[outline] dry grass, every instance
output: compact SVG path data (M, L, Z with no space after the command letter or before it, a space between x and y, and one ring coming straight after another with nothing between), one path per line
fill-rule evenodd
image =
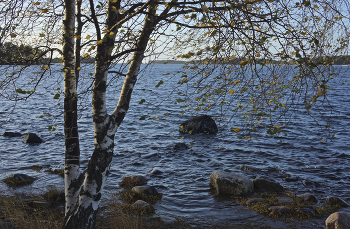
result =
M14 228L29 229L52 229L61 228L62 220L64 216L63 208L56 208L48 207L37 205L34 207L29 206L24 199L26 197L14 196L6 196L0 195L0 206L1 222L10 222Z

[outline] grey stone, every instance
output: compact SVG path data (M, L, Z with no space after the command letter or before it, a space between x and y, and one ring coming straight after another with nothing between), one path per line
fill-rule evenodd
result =
M250 198L252 199L248 199L246 202L246 205L248 205L256 203L261 203L266 202L268 201L262 198Z
M164 224L174 224L178 223L178 220L176 218L162 215L161 217L160 215L160 217Z
M135 207L139 209L148 211L152 209L151 208L150 205L146 202L142 200L138 200L133 204L130 206Z
M304 194L297 196L303 200L303 201L312 203L316 204L318 202L317 198L313 195L309 193L307 193L305 194Z
M150 173L153 175L158 175L163 173L164 172L160 170L156 167L152 169Z
M243 195L247 195L253 192L253 182L247 177L241 174L231 173L219 171L214 171L210 176L210 182L216 189L218 194L231 194L239 196Z
M326 200L326 204L329 205L333 206L334 205L338 205L342 207L349 207L349 203L348 205L345 201L338 197L334 196L329 196L331 197L327 197Z
M350 214L343 212L335 212L328 217L325 222L326 226L326 229L349 229L350 227Z
M150 186L146 185L148 186L136 186L131 189L131 192L138 194L150 196L154 196L158 194L158 192L155 187Z
M27 133L22 140L25 143L41 143L43 142L41 138L39 137L34 133Z
M274 193L280 193L285 191L283 186L267 177L257 177L259 178L255 178L253 182L254 183L254 187L257 191L261 192Z
M294 202L294 199L290 197L277 197L278 203L279 204L290 204Z
M193 117L186 121L181 124L180 127L179 131L182 133L197 134L214 134L218 132L218 129L214 119L207 115L203 115L201 116Z
M267 209L270 211L274 213L277 213L282 214L282 215L291 213L293 211L290 207L282 206L271 206Z

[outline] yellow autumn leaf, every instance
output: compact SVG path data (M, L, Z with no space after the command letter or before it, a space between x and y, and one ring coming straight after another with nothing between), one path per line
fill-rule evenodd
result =
M261 56L259 52L258 54L257 52L256 57L260 57Z
M112 36L114 35L114 32L110 32L109 35Z
M91 36L89 35L87 35L85 39L90 39Z
M11 33L10 36L13 38L17 36L15 33Z
M199 101L200 99L199 98L195 98L195 101Z
M188 81L187 77L186 79L185 77L182 81L183 83L187 83Z
M89 54L87 53L83 55L84 58L88 58L89 56Z
M228 93L231 94L235 94L235 91L231 90L230 89Z
M237 127L236 128L232 130L236 133L237 133L241 130Z
M43 8L42 13L46 13L50 10L47 9L44 9Z
M40 5L40 2L34 2L36 3L32 3L35 5Z
M286 108L286 104L284 104L280 105L284 108Z
M97 41L97 43L98 45L103 43L103 42L102 38L101 40Z
M45 35L46 34L42 33L38 36L41 37L45 37Z
M246 140L250 138L250 136L247 136L243 139L247 139Z
M77 70L80 71L81 69L81 67L78 67Z

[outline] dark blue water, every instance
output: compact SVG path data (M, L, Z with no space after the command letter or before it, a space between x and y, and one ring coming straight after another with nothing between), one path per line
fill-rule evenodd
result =
M267 219L242 208L233 200L223 200L216 198L209 185L209 175L216 170L242 173L252 178L261 175L267 175L279 182L295 194L310 192L315 194L321 202L329 195L335 195L349 201L350 180L349 122L350 87L348 83L332 90L327 94L334 108L332 113L326 113L336 133L335 138L323 144L319 140L323 135L320 128L310 116L302 109L292 117L286 129L287 137L282 134L274 137L261 133L257 139L243 140L238 138L235 133L229 132L232 128L243 125L240 117L235 117L230 125L221 125L219 133L215 136L197 135L183 135L178 132L179 125L190 117L190 113L183 115L179 104L174 104L174 100L179 97L173 88L180 79L172 74L182 70L182 65L155 65L142 72L135 88L130 109L115 138L115 153L112 164L111 171L106 188L107 194L112 194L121 190L118 184L123 177L137 174L149 176L149 184L156 186L163 195L162 200L155 204L156 214L178 217L201 223L218 223L227 222L240 223ZM0 183L0 190L6 194L17 192L44 192L50 184L63 189L64 183L61 177L43 172L47 168L62 169L64 161L64 135L63 130L62 99L53 99L55 93L62 90L62 75L59 71L60 65L52 66L52 71L45 81L38 85L37 93L27 100L17 102L13 111L14 103L2 98L0 110L1 124L0 134L6 131L35 132L46 141L39 145L29 145L22 143L21 138L0 137L0 180L14 173L25 173L39 178L31 185L23 188L11 189ZM93 151L93 129L89 96L81 95L79 127L82 167L86 167L90 156ZM116 78L109 86L108 109L112 112L119 96L118 90L122 82L122 77ZM81 72L82 92L89 89L88 85L91 80L89 73L93 72L93 65L87 65ZM32 66L25 74L25 78L15 85L25 90L25 84L40 70ZM176 142L183 142L189 145L193 144L193 149L173 151ZM325 219L309 220L310 228L322 228ZM337 66L342 77L349 79L348 67ZM251 166L262 170L257 172L242 171L239 167L243 165ZM150 171L155 167L163 171L161 175L151 176ZM28 168L33 165L45 166L40 173ZM287 182L283 178L298 178L297 182ZM56 125L56 131L48 131L46 127ZM165 83L158 88L154 87L161 79ZM219 116L220 112L213 110L210 115ZM146 120L138 120L143 116L147 116ZM147 101L140 105L141 98ZM156 120L151 117L161 117ZM275 222L270 225L279 225ZM44 114L43 118L38 117Z

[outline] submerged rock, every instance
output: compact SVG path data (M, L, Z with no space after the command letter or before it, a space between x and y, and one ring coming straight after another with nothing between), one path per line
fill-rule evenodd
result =
M292 208L284 206L271 206L267 209L270 211L274 213L278 213L283 215L286 214L292 213L293 209L292 211Z
M310 202L316 204L318 202L317 198L313 195L309 193L304 194L300 195L297 197L300 198L304 201L306 202Z
M175 150L183 150L191 148L184 143L176 143L173 148Z
M248 199L246 202L246 205L254 204L257 203L261 203L266 202L268 201L262 198L250 198L252 199Z
M261 192L274 193L280 193L285 191L283 186L267 177L257 177L259 178L255 178L253 182L254 183L254 187L257 191Z
M325 222L326 226L326 229L349 229L350 227L350 214L343 212L335 212L328 217Z
M25 143L41 143L43 142L41 138L39 137L34 133L27 133L22 140Z
M123 178L123 179L119 184L120 186L124 186L130 188L134 187L135 186L141 186L147 184L147 180L148 181L146 177L141 175L136 175L128 177Z
M239 169L244 171L251 172L257 172L262 170L260 168L256 168L251 166L246 165L245 165L238 166Z
M10 137L18 137L22 136L22 134L17 132L6 132L1 136Z
M329 196L331 197L327 197L326 200L326 204L328 205L335 206L333 205L338 205L342 207L349 207L349 203L348 205L345 201L338 197L334 196Z
M154 196L158 194L158 192L155 187L150 186L146 185L148 186L136 186L131 189L131 193L132 192L136 194L138 194L150 196Z
M253 192L253 182L247 177L241 174L231 173L219 171L216 171L211 174L210 179L210 183L215 187L218 194L230 194L239 196L246 195L247 195Z
M204 115L200 116L194 117L182 123L179 130L181 133L198 134L214 134L218 132L218 129L214 119L207 115Z
M278 203L279 204L290 204L294 202L294 199L290 197L277 197Z

